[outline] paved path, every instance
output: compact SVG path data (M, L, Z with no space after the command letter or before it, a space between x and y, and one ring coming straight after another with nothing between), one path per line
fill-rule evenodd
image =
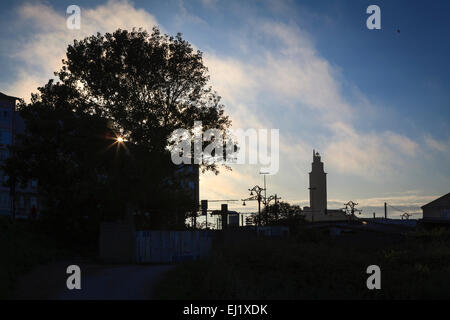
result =
M82 277L81 290L71 290L65 289L53 298L60 300L95 299L152 299L155 285L162 279L162 275L173 267L166 265L132 265L130 266L117 266L105 268L97 271L93 274Z
M112 265L80 264L81 272L81 290L69 290L66 286L66 280L69 275L65 273L68 263L59 263L41 267L23 278L20 283L16 297L19 299L45 299L68 300L77 300L81 299L92 300L97 299L101 300L105 299L109 300L124 299L152 299L154 294L155 285L161 280L166 272L174 267L173 265Z

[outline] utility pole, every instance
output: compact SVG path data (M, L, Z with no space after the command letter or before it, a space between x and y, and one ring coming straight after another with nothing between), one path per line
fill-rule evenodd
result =
M201 200L201 205L202 215L205 215L206 221L206 227L204 228L208 229L208 212L207 214L208 208L208 200Z
M245 205L245 201L249 201L254 200L258 201L258 225L261 225L261 204L262 198L261 194L264 189L257 185L250 189L248 189L250 192L250 197L245 199L242 199L243 203L243 205ZM254 196L254 191L257 194L255 195Z
M257 198L258 204L258 223L261 227L261 204L260 206L261 202L261 195L259 192L258 196L258 200Z
M214 211L212 210L208 210L208 203L211 202L224 202L226 203L239 201L240 200L228 199L222 199L218 200L218 199L216 200L201 200L201 204L202 216L203 214L206 218L206 227L208 230L208 211ZM217 217L216 222L216 226L218 229L219 224L218 223L219 219ZM211 218L213 214L211 212Z
M221 204L221 219L222 223L221 224L222 230L224 230L228 228L228 223L227 219L228 213L228 204Z
M282 199L276 195L274 196L272 195L268 197L267 196L266 175L270 173L266 172L260 172L260 174L264 175L264 188L262 188L257 185L252 188L253 189L248 189L250 192L250 197L245 199L242 199L244 207L245 205L245 201L257 200L258 202L258 225L261 225L261 203L262 201L266 209L269 205L271 201L275 199L275 205L277 202L277 200ZM268 222L268 218L266 214L266 225ZM264 195L262 195L262 191L264 191ZM255 191L256 195L253 195Z
M384 202L384 211L385 219L387 219L387 204L388 203Z
M277 203L277 195L276 193L274 198L275 200L275 210L276 220L278 220L279 216L279 209Z
M261 173L264 177L264 199L267 199L267 195L266 180L266 175L269 173L265 172L260 172L260 175Z
M349 221L354 219L355 217L355 212L358 212L360 215L362 211L363 210L357 209L356 210L356 206L359 204L352 201L347 202L349 203L344 204L345 206L345 210L349 218Z

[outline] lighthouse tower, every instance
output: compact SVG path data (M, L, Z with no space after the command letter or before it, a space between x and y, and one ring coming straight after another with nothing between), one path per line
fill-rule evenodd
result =
M310 205L310 210L315 214L327 214L327 201L326 178L326 174L324 170L323 162L321 162L321 157L319 153L313 150L313 155L312 170L309 174Z

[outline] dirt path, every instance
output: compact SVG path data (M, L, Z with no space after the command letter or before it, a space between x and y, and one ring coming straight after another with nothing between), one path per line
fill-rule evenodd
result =
M152 299L155 285L161 280L165 272L173 268L173 265L116 265L78 264L81 269L81 290L69 290L66 286L66 282L68 275L65 269L72 263L62 262L39 267L34 270L20 279L15 295L16 299L40 299L73 300L85 299L89 300L96 299Z

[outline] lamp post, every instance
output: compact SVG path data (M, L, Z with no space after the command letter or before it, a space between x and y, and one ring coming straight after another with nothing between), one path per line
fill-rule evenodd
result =
M266 190L265 189L260 187L257 185L250 189L248 189L250 192L250 197L245 199L242 199L243 203L243 205L245 205L245 201L258 201L258 225L262 224L261 223L261 201L263 201L263 197L261 195L262 191Z
M245 201L250 201L254 200L258 201L258 225L261 225L261 203L262 201L265 207L269 206L270 201L275 200L275 205L280 198L281 200L281 197L277 197L277 195L271 195L267 198L266 176L269 172L260 172L259 174L265 175L264 176L264 188L262 188L257 185L250 189L248 189L250 192L250 197L245 199L242 199L244 207L245 205ZM266 215L266 224L268 224L268 218ZM264 191L264 195L262 195L262 191Z
M262 188L257 185L250 189L249 189L251 197L247 198L248 199L243 199L244 202L247 201L255 200L258 201L258 225L261 225L261 208L262 194L261 196L262 191L265 191L265 188ZM252 193L256 193L255 195Z
M264 177L264 199L266 199L267 195L266 180L266 175L270 173L267 172L261 172L258 174L262 174Z
M360 215L362 211L361 209L356 209L356 206L359 204L352 201L348 201L350 202L345 203L345 210L349 218L349 221L354 219L356 216L355 217L355 212L358 212Z
M276 195L272 195L268 197L268 198L262 195L262 191L265 191L265 188L262 188L257 185L252 188L247 190L251 191L250 192L250 197L245 199L242 199L244 207L245 205L245 201L258 201L258 225L261 225L261 202L263 203L266 208L269 205L272 200L275 200L275 204L277 204L278 200L282 198ZM268 223L268 221L266 218L266 223Z

